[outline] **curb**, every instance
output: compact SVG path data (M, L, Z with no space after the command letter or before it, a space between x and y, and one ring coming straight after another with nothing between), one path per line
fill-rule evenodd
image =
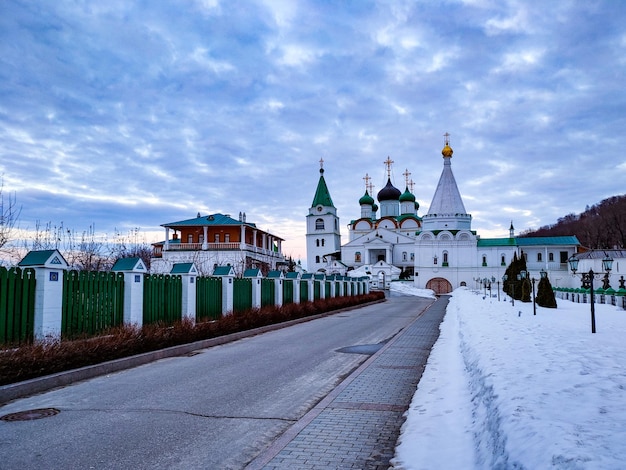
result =
M385 302L386 298L371 302L311 316L222 336L180 345L92 365L11 384L0 386L0 406L4 405L13 400L48 391L52 389L65 386L80 381L132 368L166 358L182 356L197 350L225 344L271 331L277 330L354 309Z

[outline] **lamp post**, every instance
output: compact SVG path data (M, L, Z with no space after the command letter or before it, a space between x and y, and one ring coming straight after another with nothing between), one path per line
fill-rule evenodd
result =
M536 315L536 305L535 284L536 280L533 276L532 280L532 284L533 304L533 314ZM540 278L543 279L547 277L547 272L542 268L540 272Z
M504 290L504 285L505 283L508 279L508 275L504 274L506 275L503 275L502 279L503 283L503 288Z
M484 294L486 298L487 287L487 285L488 281L487 278L483 278L482 281L484 288Z
M500 288L499 286L500 282L498 279L497 283L498 297L498 301L500 301Z
M591 325L592 333L596 333L595 318L595 305L593 281L596 274L591 268L588 273L581 273L582 287L590 289L591 315ZM605 279L608 279L609 273L612 269L613 259L606 254L602 261L603 270L605 271ZM579 261L573 254L568 260L572 274L572 275L576 275Z

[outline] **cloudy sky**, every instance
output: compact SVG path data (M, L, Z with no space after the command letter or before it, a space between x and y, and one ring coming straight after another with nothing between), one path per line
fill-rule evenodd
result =
M15 194L21 207L20 227L33 230L37 222L59 224L81 231L93 224L101 234L140 228L150 242L164 238L162 224L210 213L247 214L247 220L284 238L284 253L305 260L305 218L316 188L320 158L324 158L325 177L342 221L342 237L347 240L346 224L360 215L358 200L364 193L364 175L369 173L377 193L386 182L384 159L392 157L394 185L404 190L404 170L409 169L422 216L427 211L442 168L443 133L450 132L455 176L474 227L483 237L507 235L511 219L518 231L555 222L558 218L625 191L626 69L626 1L527 1L505 0L405 1L186 0L163 2L120 0L94 1L4 1L0 2L0 166L5 192Z

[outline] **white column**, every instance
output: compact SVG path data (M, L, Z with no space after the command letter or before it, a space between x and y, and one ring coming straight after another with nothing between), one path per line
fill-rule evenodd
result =
M222 278L222 315L226 314L233 311L234 301L234 275L227 275L223 276L218 276Z
M202 250L207 250L208 248L208 228L209 227L205 226L203 228L203 237Z
M261 282L261 278L255 277L247 277L251 280L252 294L252 303L251 308L261 308L261 295L262 291Z
M277 308L278 307L282 306L283 302L283 279L277 278L275 280L274 278L275 292L274 304Z
M36 286L35 291L34 334L35 339L44 339L48 337L60 337L62 325L63 270L44 267L35 267Z
M182 280L182 318L190 320L195 323L196 317L196 284L197 276L194 274L181 274Z
M240 250L244 250L245 248L245 225L241 225L241 237L240 246Z
M129 324L141 327L143 323L143 297L144 277L143 273L129 271L131 272L124 272L124 324Z
M300 303L300 279L295 278L297 279L295 279L290 280L293 282L293 303Z
M169 233L169 229L167 226L165 229L165 236L164 251L167 251L169 248L169 241L170 237Z

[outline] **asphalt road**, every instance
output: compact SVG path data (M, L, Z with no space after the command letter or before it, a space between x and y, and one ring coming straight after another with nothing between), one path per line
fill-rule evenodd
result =
M198 351L189 356L165 359L126 371L100 377L28 398L17 400L0 408L0 415L42 408L54 408L60 411L57 415L30 421L0 422L0 469L235 469L242 468L333 389L347 375L366 359L368 355L337 352L342 348L380 343L390 338L407 325L432 301L416 297L392 296L387 302L345 312L224 345Z

